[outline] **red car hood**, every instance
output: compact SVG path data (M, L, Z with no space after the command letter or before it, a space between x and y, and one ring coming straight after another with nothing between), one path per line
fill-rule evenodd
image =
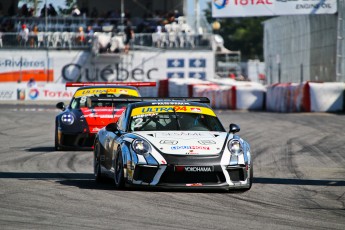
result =
M113 122L117 122L118 119L122 113L125 109L125 107L121 108L101 107L97 107L93 108L81 108L81 110L83 114L81 118L85 118L85 120L88 125L90 133L96 133L102 128L108 124Z

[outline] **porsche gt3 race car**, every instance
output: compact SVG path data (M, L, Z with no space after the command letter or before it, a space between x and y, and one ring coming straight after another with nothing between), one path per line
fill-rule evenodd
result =
M105 177L110 177L114 179L116 188L121 189L127 185L169 188L191 188L214 189L239 189L248 190L252 187L253 175L253 163L251 159L250 145L237 134L241 130L237 124L230 124L228 133L224 128L215 113L207 103L208 98L179 98L178 100L164 99L133 98L132 101L122 113L117 123L110 123L96 134L94 148L94 171L95 179L98 183ZM95 100L111 101L113 99L104 99L100 98Z
M111 122L116 122L118 118L126 107L126 103L117 104L111 103L113 104L99 102L92 107L87 107L87 99L90 97L106 97L110 98L125 97L139 97L140 93L136 87L149 86L155 86L156 82L140 82L118 83L109 83L97 82L93 83L66 83L66 87L80 87L76 91L67 108L63 102L57 103L56 107L63 111L57 115L55 121L55 149L57 150L70 148L77 149L88 149L93 146L95 134L104 126Z

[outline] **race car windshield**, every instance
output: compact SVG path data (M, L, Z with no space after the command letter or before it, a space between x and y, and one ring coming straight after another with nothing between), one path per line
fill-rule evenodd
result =
M130 131L172 131L176 130L193 131L217 131L224 132L225 130L216 116L212 116L203 114L193 113L181 113L176 112L172 113L165 113L147 114L139 116L133 116L130 121Z
M112 98L116 97L115 95L111 94L97 94L93 95L87 96L73 98L72 102L71 103L71 109L78 109L87 107L87 99L90 97ZM92 102L91 106L92 108L97 107L113 107L118 108L127 107L128 103L124 102L125 103L120 103L102 102ZM126 95L121 95L118 97L130 97L132 96Z

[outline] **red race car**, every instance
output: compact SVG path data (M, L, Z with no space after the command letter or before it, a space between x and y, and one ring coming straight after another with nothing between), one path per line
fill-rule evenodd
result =
M57 103L56 107L62 110L56 117L55 122L55 150L70 149L91 149L94 142L95 134L103 127L112 122L116 122L123 110L127 107L127 103L113 103L99 102L94 104L88 99L92 97L110 98L137 97L141 97L137 87L156 86L156 82L140 82L114 83L94 82L96 83L66 83L66 87L80 87L76 91L68 106L67 106L62 102Z

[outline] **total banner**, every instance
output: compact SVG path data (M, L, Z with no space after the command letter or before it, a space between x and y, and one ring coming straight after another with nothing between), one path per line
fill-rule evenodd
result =
M316 14L333 14L337 12L337 0L214 0L212 6L212 16L216 18L219 17L240 17L263 16L295 15Z
M18 100L37 100L42 101L46 100L53 101L55 100L60 101L70 101L74 94L77 88L67 88L66 89L65 84L57 83L59 84L53 83L45 83L41 84L37 84L36 86L26 87L18 87L18 92L20 92L23 94L19 94Z

